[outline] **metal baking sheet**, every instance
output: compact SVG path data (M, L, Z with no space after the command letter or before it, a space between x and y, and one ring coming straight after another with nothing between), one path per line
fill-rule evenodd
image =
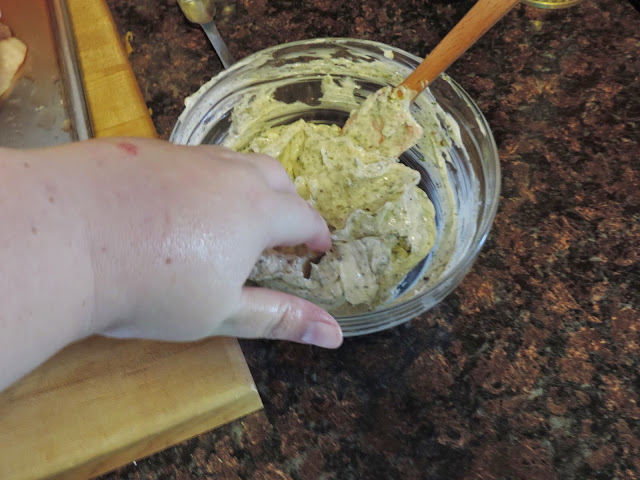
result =
M19 148L32 148L56 145L77 140L84 140L91 137L91 128L80 71L78 65L74 38L65 0L32 0L28 1L0 0L0 21L10 27L14 35L24 42L28 48L26 60L21 68L19 76L8 96L0 101L0 146Z

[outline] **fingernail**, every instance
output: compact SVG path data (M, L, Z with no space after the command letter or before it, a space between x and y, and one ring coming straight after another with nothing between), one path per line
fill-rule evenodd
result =
M340 328L335 325L323 322L311 322L300 339L304 343L314 345L324 348L338 348L342 343L343 336Z

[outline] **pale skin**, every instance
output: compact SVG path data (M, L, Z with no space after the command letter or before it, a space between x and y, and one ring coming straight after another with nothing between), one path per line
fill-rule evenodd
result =
M243 286L260 252L271 246L305 244L318 251L326 251L332 243L326 223L297 193L289 177L276 160L262 155L241 155L219 147L180 147L158 140L121 138L83 142L42 150L0 150L0 390L7 387L68 344L94 334L119 337L188 341L216 335L290 340L334 349L341 345L342 335L336 320L320 308L304 300L280 292Z

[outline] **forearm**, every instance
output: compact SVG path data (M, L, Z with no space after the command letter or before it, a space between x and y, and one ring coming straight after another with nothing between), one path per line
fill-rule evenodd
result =
M0 266L2 270L0 289L0 389L5 387L66 345L89 334L94 308L94 278L85 222L77 205L78 198L83 192L70 191L71 162L56 157L49 151L17 151L2 149L0 153Z

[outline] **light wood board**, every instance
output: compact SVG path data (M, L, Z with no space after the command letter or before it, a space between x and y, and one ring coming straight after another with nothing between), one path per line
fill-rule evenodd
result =
M95 137L122 136L157 137L156 132L138 85L121 43L112 17L104 0L66 0L69 10L74 30L85 91Z
M221 338L195 343L167 343L113 340L100 337L93 337L68 347L22 380L0 394L0 479L87 478L106 472L261 408L261 403L237 341Z

